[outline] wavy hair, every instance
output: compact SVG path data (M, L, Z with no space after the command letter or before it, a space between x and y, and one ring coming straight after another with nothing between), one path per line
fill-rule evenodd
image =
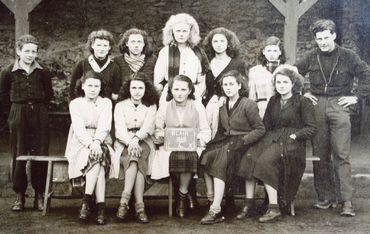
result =
M288 67L284 67L275 72L273 76L273 84L276 89L276 79L277 75L283 75L289 77L293 85L292 90L293 93L297 94L301 94L302 89L303 87L304 77L298 73L294 70Z
M108 54L110 54L111 51L114 43L114 38L112 34L108 31L104 29L100 29L100 30L93 31L89 34L88 39L86 44L86 48L93 54L92 44L93 44L96 39L100 39L109 41L111 49L110 50Z
M209 58L211 59L211 58L215 57L215 52L212 45L212 40L215 34L221 34L225 36L227 40L228 44L226 52L229 57L234 58L238 56L240 51L240 42L238 38L234 32L223 27L219 27L210 31L203 41L203 45Z
M227 77L234 77L237 83L240 84L241 84L241 88L239 91L239 95L244 97L248 97L248 91L249 93L247 82L244 78L239 71L235 70L232 70L227 72L222 75L220 81L219 81L222 88L222 83L224 78ZM226 96L223 89L222 90L223 92L225 96Z
M130 89L131 81L135 80L144 82L145 87L145 91L144 95L142 99L142 104L143 104L148 107L154 104L158 106L159 100L159 96L157 92L154 87L153 83L146 77L144 73L142 73L138 72L131 75L129 79L124 82L120 90L119 95L118 101L122 101L131 97Z
M266 46L273 45L277 45L279 48L281 52L281 54L279 58L280 60L280 64L284 64L286 62L286 58L284 49L280 39L278 37L274 36L269 36L271 37L266 38L260 50L257 58L260 63L264 66L268 63L268 61L263 53L263 49L264 50Z
M16 41L15 46L16 44L16 49L21 50L22 50L23 45L29 43L35 44L38 48L39 43L36 37L33 36L29 34L27 34L20 36Z
M124 34L120 34L120 39L118 43L119 51L120 49L121 54L125 54L125 53L129 54L129 49L126 44L128 42L130 35L137 34L141 35L143 37L144 43L145 44L143 48L142 54L144 54L147 56L151 56L153 53L153 46L152 42L148 40L150 38L149 37L146 31L139 29L135 28L131 28L123 33Z
M175 43L175 40L173 34L173 26L179 23L185 23L189 25L190 27L190 35L188 41L189 46L192 48L198 45L201 39L200 34L200 32L198 24L194 18L190 15L186 13L179 13L181 14L172 15L168 20L165 25L165 26L162 31L163 35L163 45L166 46L172 44L170 43Z
M171 91L173 86L173 83L176 81L183 81L187 83L189 88L191 91L189 95L188 94L188 99L196 100L195 99L194 93L195 91L195 87L193 83L190 78L184 75L177 75L173 78L172 82L169 82L168 88L168 92L167 96L166 101L171 101L169 100L173 99L173 95Z
M321 19L316 21L308 28L315 37L317 32L321 32L327 30L329 30L332 34L335 33L336 29L336 25L335 24L332 20L326 19Z

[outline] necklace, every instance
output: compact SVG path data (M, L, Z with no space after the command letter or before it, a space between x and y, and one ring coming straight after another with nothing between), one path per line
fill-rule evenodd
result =
M322 73L322 76L325 82L325 87L324 91L325 93L327 92L327 88L330 83L332 79L332 77L334 73L334 72L339 60L339 49L338 51L338 55L336 59L336 61L330 73L329 79L328 81L323 71L322 65L320 59L319 54L317 54L317 58L321 73Z

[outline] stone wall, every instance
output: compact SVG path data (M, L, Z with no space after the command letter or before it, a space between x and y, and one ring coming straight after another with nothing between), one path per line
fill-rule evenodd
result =
M175 0L142 0L138 1L130 0L43 0L30 15L30 31L41 40L40 60L59 76L53 80L56 93L55 108L59 110L66 110L66 89L69 83L68 79L75 63L86 55L84 44L89 33L93 30L104 28L112 32L118 41L119 34L130 28L135 27L145 29L154 38L156 53L161 47L161 30L169 16L175 13L186 12L192 14L199 22L202 38L213 28L221 26L226 27L236 32L242 44L242 55L249 66L256 64L256 55L264 38L270 35L275 35L281 38L283 34L284 18L267 0ZM301 18L299 28L297 58L314 46L308 27L316 19L328 17L334 20L338 25L339 43L360 53L363 58L367 59L369 52L369 25L370 17L365 17L369 9L369 4L364 4L365 0L320 0ZM14 54L14 15L0 2L0 52L2 56L0 67L12 61ZM115 47L114 53L118 52Z

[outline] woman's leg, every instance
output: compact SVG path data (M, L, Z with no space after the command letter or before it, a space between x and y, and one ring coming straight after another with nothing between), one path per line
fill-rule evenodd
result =
M134 189L135 201L136 201L135 206L136 217L137 221L141 222L142 223L148 223L149 221L147 216L145 212L145 207L143 199L145 184L145 178L143 174L139 171L138 171L136 176Z
M130 199L135 182L138 172L138 166L136 162L131 162L125 173L125 182L123 191L121 197L120 203L128 204L128 203Z
M251 216L251 210L254 206L254 195L255 185L255 181L252 177L252 179L247 179L245 182L246 194L245 203L243 208L241 212L235 217L238 219L242 219L247 218Z
M92 195L95 189L99 174L100 170L100 166L99 164L95 164L86 174L86 179L85 190L85 194Z
M221 203L224 195L225 187L225 182L222 180L218 178L214 177L213 179L214 185L214 199L212 204L210 208L214 213L220 213L221 211Z
M181 173L180 176L180 183L179 190L182 194L186 194L188 193L188 189L192 176L192 174L190 173Z
M186 199L188 194L188 189L190 182L192 178L192 173L180 173L179 184L178 198L176 210L177 215L182 218L183 217L185 216L186 203Z
M265 184L265 186L268 196L270 205L271 204L278 204L277 199L277 190L270 186L271 185Z
M105 190L106 186L105 173L105 168L99 165L100 168L95 190L96 200L97 203L101 203L105 202Z
M279 208L277 194L277 190L271 186L267 184L265 184L265 186L269 199L269 208L265 214L259 218L259 222L265 223L270 222L275 222L281 217L281 213Z
M204 172L204 177L206 185L207 193L207 198L210 203L212 203L214 199L214 188L213 179L208 173Z

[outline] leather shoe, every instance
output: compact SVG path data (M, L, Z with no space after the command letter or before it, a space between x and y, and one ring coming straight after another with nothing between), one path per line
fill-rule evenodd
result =
M345 201L342 206L342 210L340 214L341 216L348 217L353 217L355 216L355 212L353 207L351 201Z
M98 210L97 212L96 223L99 225L104 225L106 224L105 211L105 203L98 203L97 206Z
M262 223L271 223L275 222L279 220L281 216L281 212L280 212L279 208L269 208L265 214L258 219L259 222Z
M43 195L41 194L35 194L34 205L33 207L39 211L43 211L44 207L43 202L44 202Z
M185 194L179 194L178 199L177 205L176 208L176 213L180 218L184 218L185 216L186 203L186 199L187 195Z
M117 211L116 216L118 218L121 220L125 220L127 218L128 214L129 207L128 206L126 203L120 203L120 205Z
M84 221L88 220L88 219L90 215L90 209L88 204L84 202L83 202L80 210L79 217L80 220Z
M326 200L321 200L320 202L320 200L316 202L313 206L313 207L317 209L321 209L325 210L331 208L331 207L334 208L336 207L336 204L331 202L332 201Z
M208 214L201 219L200 224L205 225L209 225L222 222L226 219L225 218L221 213L222 212L216 213L212 212L214 211L209 211Z
M241 220L245 218L247 218L251 217L251 208L247 206L244 206L242 210L236 217L236 219Z
M146 214L144 210L142 211L137 212L135 216L137 221L140 223L146 224L144 223L149 223L149 220L147 215Z
M20 212L18 211L23 211L24 209L25 199L25 195L20 193L18 193L11 210L13 211Z

